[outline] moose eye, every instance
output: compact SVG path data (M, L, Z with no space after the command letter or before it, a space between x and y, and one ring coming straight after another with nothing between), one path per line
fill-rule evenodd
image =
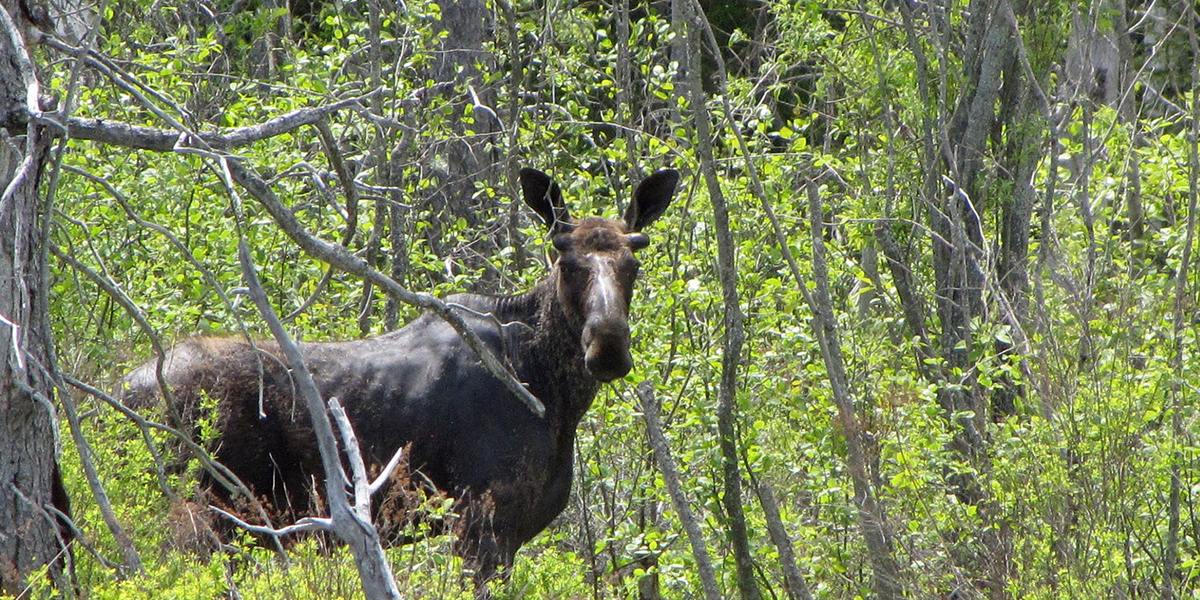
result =
M621 270L629 281L631 282L637 278L640 270L641 262L635 259L624 264Z
M582 263L578 261L564 258L560 258L559 263L559 268L564 278L570 281L578 281L587 277L587 270Z

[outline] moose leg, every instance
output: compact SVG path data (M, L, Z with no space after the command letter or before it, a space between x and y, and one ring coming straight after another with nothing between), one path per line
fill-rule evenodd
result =
M502 581L508 578L519 544L516 537L506 530L505 524L496 518L493 501L489 496L464 503L459 512L463 515L454 549L455 553L463 558L465 568L473 572L472 578L475 588L475 599L480 600L491 598L489 582Z
M515 556L515 544L507 544L493 535L487 535L474 546L474 555L464 556L465 566L473 571L474 596L478 600L485 600L492 598L489 584L493 582L505 582L510 575Z

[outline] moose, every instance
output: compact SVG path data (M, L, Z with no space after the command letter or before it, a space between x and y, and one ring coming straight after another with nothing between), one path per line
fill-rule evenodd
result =
M673 199L680 174L670 169L651 174L636 187L622 221L599 217L571 218L558 184L542 171L526 168L519 173L524 200L546 225L558 255L550 273L527 292L510 296L455 294L445 300L545 407L544 417L537 416L482 365L477 355L449 324L428 312L400 329L375 338L343 342L300 344L301 353L324 398L338 397L354 426L365 461L376 468L406 445L409 481L425 481L455 500L454 550L474 573L477 590L511 567L517 550L545 528L565 509L572 480L576 428L602 384L625 376L632 368L629 310L640 262L633 255L651 241L642 230L660 217ZM294 519L318 513L322 467L310 419L296 397L288 363L275 342L194 336L167 351L162 369L178 413L194 427L205 398L216 407L210 452L231 470L273 514ZM155 360L126 375L124 401L129 406L148 406L160 397ZM200 482L218 505L237 506L230 493L205 474Z

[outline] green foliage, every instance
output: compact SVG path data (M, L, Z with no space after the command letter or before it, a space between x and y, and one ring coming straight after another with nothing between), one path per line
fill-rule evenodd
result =
M90 597L100 600L119 599L162 599L178 600L219 597L228 591L222 561L206 562L187 554L169 555L167 561L155 564L147 568L145 575L123 580L114 580L99 584L89 589Z
M992 134L974 207L980 212L987 308L960 344L971 367L952 370L940 346L935 238L923 138L942 132L969 83L959 41L967 35L961 6L936 26L954 43L908 34L892 2L775 2L769 51L732 69L726 98L710 97L720 178L732 212L739 290L747 337L737 393L741 466L749 482L773 485L809 587L818 599L868 596L871 564L859 527L845 441L807 304L768 222L764 202L778 215L784 239L805 278L812 272L806 178L819 171L835 316L859 421L871 442L869 464L913 597L942 597L957 589L979 592L981 535L999 531L1010 544L1004 592L1012 598L1150 597L1160 591L1171 479L1179 475L1186 506L1194 504L1200 452L1196 439L1196 268L1184 274L1184 323L1173 322L1192 191L1187 124L1175 114L1125 116L1113 108L1057 100L1048 65L1059 64L1073 8L1057 1L1030 8L1020 23L1030 67L1062 116L1055 157L1041 115ZM576 215L617 215L628 201L629 179L671 165L690 175L677 202L652 231L634 301L635 372L603 390L579 428L574 495L564 517L523 549L501 598L632 598L643 576L656 575L664 597L698 597L695 560L649 454L632 384L650 378L662 396L664 425L728 595L736 588L725 529L715 407L722 362L723 311L709 198L701 180L673 43L681 35L656 5L636 4L624 49L612 11L594 4L515 5L511 32L500 3L479 79L443 93L430 80L444 7L429 2L343 3L298 15L288 30L279 8L217 2L213 18L197 18L192 2L160 3L147 19L132 19L149 1L110 3L96 46L137 83L124 88L99 75L79 91L77 116L168 128L137 94L197 133L251 126L296 110L362 95L361 107L333 113L328 124L360 188L356 222L318 134L308 127L233 149L263 175L310 233L348 248L417 292L518 291L536 282L550 251L535 220L522 216L509 167L528 164L554 173ZM127 295L155 331L147 332L109 293L63 262L53 266L51 300L63 369L105 387L151 354L150 333L168 343L195 333L268 335L244 294L235 252L239 233L249 242L274 305L297 336L312 340L374 335L415 315L349 275L334 273L296 247L258 204L228 191L220 163L198 153L151 153L74 140L63 153L53 243ZM147 562L147 573L122 580L89 554L75 553L86 597L360 598L350 554L309 539L296 543L286 562L243 540L232 555L203 556L184 549L179 509L163 493L190 498L196 471L168 466L160 479L141 431L105 405L86 400L84 427L113 505ZM1003 217L1019 186L1010 167L1031 156L1038 211L1032 220L1025 297L1003 298L995 259L1004 244ZM466 598L471 593L444 535L389 551L401 588L410 597ZM86 487L75 448L65 443L63 461L78 526L102 557L120 556ZM930 332L932 356L910 327L876 233L882 225L899 241ZM440 143L480 141L482 171L465 199L438 197L449 154ZM783 598L779 558L751 489L745 499L752 547L765 586ZM1183 519L1178 596L1198 598L1196 522ZM956 449L961 422L981 423L987 460L970 460ZM1136 163L1145 234L1136 238L1130 219L1131 164ZM949 391L976 394L978 411L952 412L941 400ZM964 477L978 482L987 502L966 502L954 485ZM988 400L1015 389L1015 411L997 415ZM54 64L48 87L64 92L71 64ZM744 31L728 37L736 53L749 48ZM169 456L173 441L155 431L154 446ZM749 147L744 155L726 124L739 129ZM372 46L371 10L379 16L378 48ZM765 198L755 192L750 166L762 180Z

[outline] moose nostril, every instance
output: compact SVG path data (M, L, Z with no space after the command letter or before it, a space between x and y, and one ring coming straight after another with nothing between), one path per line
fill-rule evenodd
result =
M594 377L603 382L615 380L627 374L632 369L632 358L629 348L629 325L624 319L605 319L596 317L589 319L585 325L581 340L585 354L585 366Z
M627 348L617 349L597 349L593 347L589 349L585 356L585 366L591 375L599 381L606 382L618 379L626 375L632 368L632 357Z

